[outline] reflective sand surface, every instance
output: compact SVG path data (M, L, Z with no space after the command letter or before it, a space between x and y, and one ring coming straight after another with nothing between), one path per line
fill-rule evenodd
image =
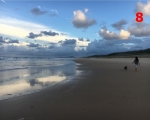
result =
M0 100L8 99L10 98L19 96L29 94L40 91L41 90L44 88L56 85L58 83L67 80L71 80L69 79L80 72L76 70L76 66L75 63L71 62L68 64L58 66L44 67L39 67L27 69L13 70L8 71L4 71L0 72Z

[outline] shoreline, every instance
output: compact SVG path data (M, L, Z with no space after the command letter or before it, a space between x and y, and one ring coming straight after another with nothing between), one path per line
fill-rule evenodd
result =
M50 120L48 119L57 120L63 119L68 120L94 120L92 119L101 120L137 120L149 120L150 118L149 112L150 108L150 103L149 105L150 97L150 79L149 74L150 70L149 65L149 59L140 59L140 64L138 72L134 72L134 65L131 64L133 59L109 59L83 58L73 60L81 65L76 69L82 70L86 73L79 76L75 77L73 81L67 83L62 83L53 87L45 89L39 92L34 94L11 99L11 100L0 101L0 120L20 120L18 119L28 120L32 119L39 120ZM123 70L123 66L127 64L129 68L127 71Z
M79 65L73 61L66 63L68 64L53 66L46 66L30 68L26 69L16 69L4 71L0 71L0 77L1 75L0 82L0 101L5 100L13 99L14 98L27 95L32 94L39 92L43 89L47 89L48 87L52 87L58 84L61 84L61 82L67 82L71 81L74 77L79 76L81 73L81 71L76 70L76 67Z

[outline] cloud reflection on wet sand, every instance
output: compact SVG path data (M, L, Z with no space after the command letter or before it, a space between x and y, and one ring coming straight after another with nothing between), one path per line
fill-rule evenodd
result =
M44 88L52 86L67 79L72 76L77 74L79 72L76 70L76 66L75 63L70 64L58 66L46 67L35 68L24 70L24 74L18 75L20 74L15 74L17 75L12 77L10 76L9 75L9 79L6 79L0 82L0 100L8 99L14 97L18 96L32 93L37 92ZM16 70L16 73L19 73L23 70ZM13 71L6 71L9 73L6 75L12 74L10 73L15 71ZM4 72L3 72L4 74L6 73Z

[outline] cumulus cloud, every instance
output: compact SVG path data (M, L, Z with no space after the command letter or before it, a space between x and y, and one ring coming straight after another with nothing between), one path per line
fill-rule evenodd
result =
M26 46L30 47L39 47L40 45L41 44L30 43L30 44Z
M89 41L91 40L87 38L86 41L90 42Z
M13 43L19 43L19 41L18 40L14 40L8 37L5 37L5 38L2 36L0 36L0 43L8 43L6 44Z
M111 41L103 40L96 40L92 41L92 42L88 44L86 51L86 54L89 55L100 55L98 54L103 55L111 53L121 51L119 52L124 51L128 50L127 49L126 47L122 46L119 44L114 41L116 40ZM122 42L124 41L119 41Z
M49 46L48 49L52 49L56 46Z
M85 39L82 37L77 39L80 41L91 41L87 38L88 39Z
M37 8L33 8L31 11L32 14L37 15L42 15L48 12L46 11L41 11L41 10Z
M143 40L136 38L132 39L130 39L125 41L119 40L121 41L115 40L110 40L112 41L104 40L95 40L90 42L87 47L85 53L87 55L99 55L100 53L100 55L104 54L103 55L112 53L117 52L122 52L136 50L144 49L149 48L150 44L149 39L141 39Z
M128 39L130 37L130 33L129 32L122 29L120 32L120 34L109 31L108 31L106 27L104 27L99 31L99 35L102 37L104 38L102 39L111 40L116 40L114 39L118 40L123 39Z
M12 40L12 39L7 43L19 43L19 41L17 40Z
M33 39L34 39L43 35L39 34L34 34L32 31L31 33L30 31L29 36L26 37Z
M84 41L84 38L78 38L79 41Z
M60 33L60 35L61 35L63 36L68 34L64 33Z
M27 37L33 39L38 38L36 37L47 36L54 36L59 35L59 33L53 32L51 30L49 31L42 31L38 34L36 34L32 32L31 31Z
M138 23L137 22L132 24L128 27L128 32L129 30L130 34L135 36L136 37L145 37L150 36L150 24L148 24L144 22Z
M96 20L87 18L85 14L80 10L76 10L78 11L74 11L74 18L72 22L74 26L74 27L79 28L85 28L86 29L91 26L97 23Z
M59 35L59 33L53 32L51 30L49 31L41 31L41 33L47 36L54 36Z
M143 14L143 15L148 16L150 16L150 2L149 0L146 4L140 3L142 2L137 2L136 7L134 11L135 13L140 12L144 13Z
M0 53L1 55L4 54L9 56L15 54L23 56L41 56L46 57L48 56L59 57L80 56L85 56L99 54L107 54L115 52L120 52L130 50L136 50L148 48L150 45L149 39L140 39L134 38L136 39L128 40L129 41L125 40L126 41L120 40L110 40L112 41L106 40L96 40L89 42L89 43L83 50L82 48L84 47L79 47L82 49L76 49L77 47L76 40L74 39L67 39L64 41L60 41L60 44L53 43L49 43L51 44L46 46L43 45L32 43L29 44L24 46L18 46L6 44L7 45L0 46Z
M0 38L0 43L6 43L3 37L1 35Z
M122 30L120 32L120 38L123 39L128 39L130 37L130 33L128 31Z
M118 30L119 30L123 29L123 25L126 25L127 23L128 22L124 19L121 20L113 24L112 23L112 27L113 27Z
M61 43L63 45L75 45L76 44L76 40L74 39L65 39L65 41L59 41L59 43Z

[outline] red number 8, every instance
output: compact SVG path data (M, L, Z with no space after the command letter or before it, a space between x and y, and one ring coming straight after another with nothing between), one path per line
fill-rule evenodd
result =
M142 18L143 14L144 13L138 12L136 14L136 21L138 22L142 22L143 20L143 16Z

